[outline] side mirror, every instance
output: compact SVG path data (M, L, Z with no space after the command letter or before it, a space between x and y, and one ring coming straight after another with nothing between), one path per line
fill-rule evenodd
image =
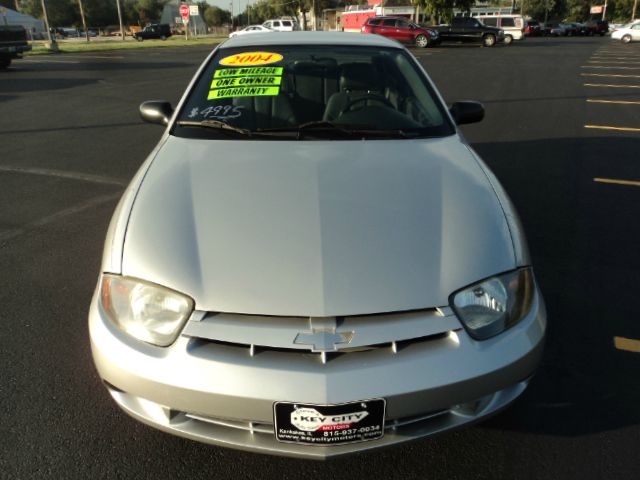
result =
M472 101L462 101L453 103L449 110L457 125L481 122L483 120L485 112L484 107L481 103Z
M140 114L143 121L150 123L167 126L173 114L173 109L170 103L165 101L159 101L155 100L153 101L147 101L142 103L139 108Z

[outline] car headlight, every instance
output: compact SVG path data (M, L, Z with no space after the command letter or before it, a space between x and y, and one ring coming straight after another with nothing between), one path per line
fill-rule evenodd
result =
M525 317L530 310L534 293L534 286L533 273L529 267L486 279L459 291L452 295L452 307L471 336L478 340L483 340L499 334L516 324Z
M103 309L114 324L119 328L136 339L159 346L167 346L174 342L180 330L193 310L194 303L192 299L182 294L166 288L139 280L110 274L104 274L101 281L100 294L100 301Z

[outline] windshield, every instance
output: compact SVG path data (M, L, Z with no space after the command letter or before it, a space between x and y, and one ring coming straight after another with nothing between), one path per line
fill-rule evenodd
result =
M218 50L195 84L179 115L173 135L204 138L232 138L236 135L245 135L259 139L279 137L307 140L322 138L351 139L355 136L361 138L406 138L444 136L453 134L455 130L448 118L443 106L411 57L403 49L337 46L308 46L273 46L258 48L226 48Z

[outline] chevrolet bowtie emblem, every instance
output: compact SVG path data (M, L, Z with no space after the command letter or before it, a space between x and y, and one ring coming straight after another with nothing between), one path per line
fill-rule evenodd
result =
M323 318L315 317L310 317L310 331L299 332L293 342L299 345L306 345L310 346L312 352L319 352L336 351L339 345L349 344L352 340L354 333L353 331L339 332L336 331L337 325L336 317Z

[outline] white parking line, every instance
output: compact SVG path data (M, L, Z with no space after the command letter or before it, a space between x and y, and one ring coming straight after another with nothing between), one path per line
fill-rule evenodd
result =
M584 66L584 65L579 68L601 69L605 69L624 70L640 70L640 67L635 67L615 66L602 66L590 65Z
M604 59L620 59L624 60L629 59L639 59L640 55L623 55L619 53L613 53L613 52L609 54L607 53L594 53L591 58L601 57ZM616 56L611 56L614 55Z
M82 63L79 61L75 61L53 60L46 59L38 60L24 59L20 62L23 63L50 63L71 64L77 64Z
M587 83L583 86L590 87L596 87L617 88L640 88L640 85L631 85L611 84L595 84Z
M116 179L110 177L100 176L82 173L38 168L15 167L13 166L0 166L0 172L27 174L64 178L95 183L118 186L125 186L128 182Z
M104 203L112 201L118 198L122 194L118 193L98 197L79 204L75 206L60 211L46 217L42 218L18 228L10 230L4 232L0 232L0 244L22 235L32 230L52 223L62 218L75 214Z
M581 73L581 76L597 77L616 78L640 78L640 75L622 74L613 74L605 73L607 74L589 73Z
M589 60L588 63L595 63L600 64L600 63L616 65L618 64L627 65L629 64L634 65L640 64L640 62L626 62L603 60L602 61L598 60Z
M628 105L640 105L640 101L633 101L613 100L591 99L590 99L585 100L589 103L613 104Z

